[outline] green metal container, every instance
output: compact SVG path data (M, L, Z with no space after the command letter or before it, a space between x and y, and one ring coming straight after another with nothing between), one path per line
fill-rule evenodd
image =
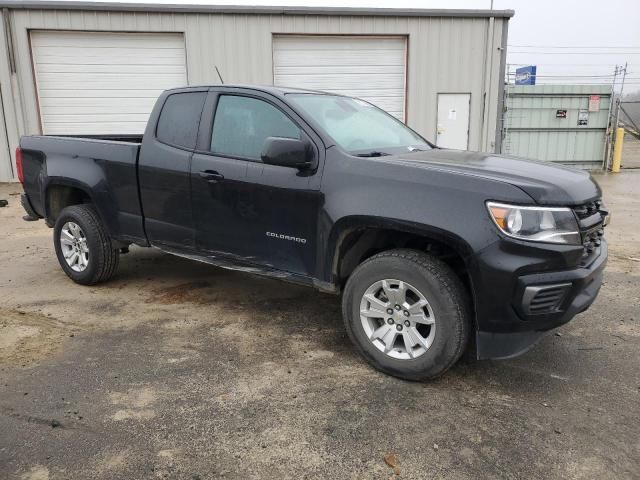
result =
M529 158L562 163L580 168L593 169L602 169L604 162L607 130L612 90L611 85L508 85L506 95L503 140L501 149L502 153Z

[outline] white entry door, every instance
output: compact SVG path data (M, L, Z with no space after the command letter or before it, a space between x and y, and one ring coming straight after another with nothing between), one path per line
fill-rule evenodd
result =
M273 57L274 85L328 91L361 98L381 108L402 121L405 117L405 84L406 38L390 36L374 37L350 36L290 36L286 35L273 37Z
M465 93L461 94L438 94L438 107L437 120L436 143L439 147L463 150L468 149L469 124L470 94Z

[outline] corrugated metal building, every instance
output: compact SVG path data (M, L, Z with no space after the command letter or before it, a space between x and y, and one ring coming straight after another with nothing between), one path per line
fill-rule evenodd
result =
M556 162L584 169L602 169L604 164L612 91L612 85L508 85L504 123L504 138L501 144L502 153L535 159Z
M37 133L54 134L141 133L156 96L164 89L185 84L219 84L216 66L226 83L273 84L335 91L367 99L404 121L431 140L448 147L495 151L501 139L499 122L502 102L508 19L513 15L513 11L463 10L422 10L268 7L235 7L0 0L2 19L0 35L0 83L2 107L0 118L0 180L13 179L15 170L12 157L20 135Z

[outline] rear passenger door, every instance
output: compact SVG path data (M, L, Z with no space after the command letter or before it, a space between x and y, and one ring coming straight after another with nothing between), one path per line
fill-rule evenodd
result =
M145 221L146 234L152 244L180 249L194 247L194 222L191 208L190 173L190 163L196 144L202 112L207 96L207 89L190 89L183 91L172 91L165 97L164 102L159 101L153 112L144 136L139 162L139 175L140 193ZM157 123L152 120L158 118ZM119 188L117 184L112 188Z
M193 209L197 216L197 246L205 250L237 255L248 262L300 274L312 274L315 267L315 239L319 208L321 204L319 189L319 169L312 172L302 172L297 169L263 164L260 157L265 139L269 137L279 137L303 139L313 145L318 156L317 140L301 126L300 119L285 104L270 96L256 91L246 92L235 90L215 94L215 113L208 137L200 140L208 143L208 153L199 152L194 155L192 165ZM210 182L206 175L207 170L219 175Z

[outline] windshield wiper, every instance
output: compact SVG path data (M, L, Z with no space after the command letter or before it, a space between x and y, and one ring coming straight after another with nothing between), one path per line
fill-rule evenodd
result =
M388 156L391 154L379 151L373 151L369 152L360 154L356 154L355 156L362 157L375 157Z

